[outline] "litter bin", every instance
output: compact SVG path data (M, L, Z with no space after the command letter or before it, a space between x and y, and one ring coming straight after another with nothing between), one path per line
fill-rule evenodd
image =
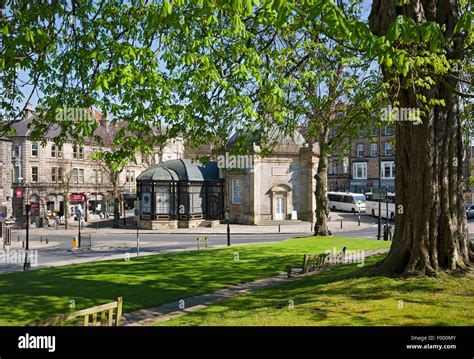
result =
M383 240L387 241L388 240L392 240L391 226L386 224L383 228Z

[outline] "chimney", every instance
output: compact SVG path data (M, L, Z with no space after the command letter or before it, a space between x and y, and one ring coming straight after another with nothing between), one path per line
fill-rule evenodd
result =
M35 111L35 110L31 102L29 102L26 104L25 111L25 118L28 118L30 114L34 113Z

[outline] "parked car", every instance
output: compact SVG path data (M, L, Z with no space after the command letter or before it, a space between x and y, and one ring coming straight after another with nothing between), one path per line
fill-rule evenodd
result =
M468 219L473 218L474 218L474 204L467 204L466 207L466 214Z

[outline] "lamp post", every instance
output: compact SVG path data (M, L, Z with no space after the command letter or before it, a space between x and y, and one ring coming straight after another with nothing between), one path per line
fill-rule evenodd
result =
M28 256L29 248L29 217L30 207L29 198L28 183L24 178L20 177L19 176L18 180L23 183L25 190L26 194L25 209L26 224L25 255L25 259L23 268L24 272L30 268L30 261Z
M226 221L227 227L227 246L229 246L231 245L230 236L230 209L227 207L225 214Z
M79 204L76 212L76 216L78 219L78 246L80 249L81 245L81 227L82 209L80 204Z

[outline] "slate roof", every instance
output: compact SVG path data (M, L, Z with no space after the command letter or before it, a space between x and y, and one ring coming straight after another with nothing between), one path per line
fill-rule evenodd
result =
M200 182L207 181L216 181L220 179L219 174L219 170L216 162L209 162L205 164L202 164L196 161L185 159L177 159L163 162L149 168L144 171L137 177L137 181L147 180L176 181L196 181Z

